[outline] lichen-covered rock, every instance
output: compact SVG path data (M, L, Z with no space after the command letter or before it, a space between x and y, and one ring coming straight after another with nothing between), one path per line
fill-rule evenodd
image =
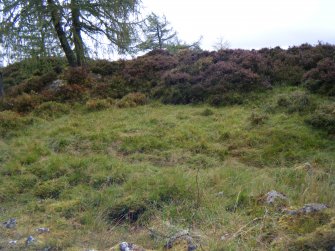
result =
M328 205L316 203L311 203L309 204L305 204L303 207L296 210L284 209L283 211L288 214L290 215L303 214L307 214L312 213L319 212L329 207L326 206Z
M118 244L110 249L110 251L155 251L153 250L146 249L142 247L132 243L124 242L122 242Z
M26 243L26 246L29 246L36 242L36 239L32 236L28 236L25 243Z
M278 201L283 201L283 200L285 201L289 199L283 194L274 190L271 191L266 194L265 202L268 204L273 204Z
M41 227L40 228L36 228L35 231L39 233L45 233L50 232L50 229L49 228Z
M10 228L14 228L16 225L16 219L14 218L10 218L8 221L4 222L3 221L3 226L10 229Z
M197 247L193 239L190 235L188 230L183 230L178 232L170 238L168 239L166 245L163 247L172 251L192 251L197 249Z

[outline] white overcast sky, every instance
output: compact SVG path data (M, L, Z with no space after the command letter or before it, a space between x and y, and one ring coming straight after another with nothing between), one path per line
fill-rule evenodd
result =
M200 36L203 36L201 47L208 50L212 49L213 44L221 37L228 41L231 48L259 49L265 47L274 47L278 45L284 48L289 46L296 45L307 42L311 44L315 44L319 41L335 44L335 0L141 0L145 9L145 13L153 12L159 15L165 15L173 28L177 31L180 39L190 43L198 40Z

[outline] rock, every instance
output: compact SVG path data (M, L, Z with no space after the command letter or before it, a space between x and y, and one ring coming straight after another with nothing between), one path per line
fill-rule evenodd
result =
M286 209L283 210L284 212L290 215L302 214L306 214L319 212L327 208L328 208L328 206L324 204L315 203L311 203L309 204L305 204L303 207L296 210L292 210Z
M65 83L63 80L59 79L55 80L48 86L48 89L55 91L56 91L66 84Z
M316 203L309 203L311 204L306 204L299 210L303 213L309 213L321 211L329 207L326 206L328 205Z
M35 228L36 232L41 233L45 233L50 232L49 228L39 227L41 228L36 228L36 230Z
M225 192L221 191L215 194L217 195L215 196L222 197L224 196L224 193Z
M28 236L25 243L26 243L26 246L28 246L34 243L36 240L33 236Z
M189 251L193 251L197 249L197 244L196 246L193 239L190 235L188 230L182 230L178 232L177 233L167 240L167 242L164 247L164 248L168 249L177 250Z
M266 194L266 198L265 200L267 204L274 204L276 201L281 200L288 200L288 199L285 195L274 190L271 191Z
M146 249L145 249L137 245L131 243L125 242L121 242L121 243L117 245L110 249L110 251L151 251Z
M227 233L223 235L222 235L220 239L222 240L220 241L225 241L229 239L230 235Z
M16 245L17 244L17 240L10 240L8 243L11 245Z
M328 206L324 204L315 203L311 203L309 204L305 204L302 208L295 210L284 209L283 211L288 214L290 215L305 214L313 213L321 211L327 208L328 208Z
M130 251L134 248L132 248L132 244L128 244L127 242L122 242L120 245L120 251Z
M7 221L2 223L4 224L3 225L7 228L14 228L16 225L16 219L15 218L11 218Z

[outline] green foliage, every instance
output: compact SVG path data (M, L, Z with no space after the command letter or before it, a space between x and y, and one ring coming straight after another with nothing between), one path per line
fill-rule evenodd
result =
M250 122L252 126L261 125L265 123L265 122L268 118L268 116L264 114L261 114L253 112L248 119L249 119Z
M115 104L121 108L136 107L134 106L145 105L148 101L148 100L145 94L137 92L138 93L130 93L125 96Z
M325 105L320 107L316 109L314 113L309 116L306 120L306 122L316 128L318 128L324 130L330 134L334 134L335 132L335 105L333 104L328 104L330 105Z
M9 101L8 101L14 111L22 113L26 113L31 111L33 110L40 105L42 101L42 97L34 93L30 94L23 93L23 94L18 96L14 98L9 99Z
M35 196L36 196L42 199L53 198L58 198L63 191L66 187L66 183L63 181L58 179L56 180L50 180L37 184L33 190Z
M300 113L313 111L315 108L315 104L311 98L306 92L296 91L288 95L282 95L278 97L277 102L277 107L282 108L289 113L298 112Z
M114 101L111 99L91 99L86 102L86 108L90 111L95 111L104 110L110 108L113 104Z
M208 108L204 109L200 114L203 116L210 116L214 114L213 110L212 110Z
M39 117L46 119L50 119L52 118L54 119L66 114L69 114L70 112L70 108L68 105L52 101L48 102L45 102L43 103L33 110L33 112L34 116Z
M58 57L48 57L36 58L32 58L26 59L16 63L8 65L8 66L2 69L3 73L5 90L6 88L10 93L13 92L15 93L16 88L19 89L23 88L16 87L11 90L9 89L14 86L19 84L23 85L29 81L29 79L34 78L39 82L45 85L51 83L54 77L54 74L59 74L65 66L66 62L64 58ZM30 85L25 85L26 89L23 91L28 92L30 91Z
M244 103L242 102L245 102L246 97L238 93L234 92L225 94L218 95L214 95L208 98L208 103L213 106L217 106L234 105L240 105Z
M21 129L24 129L24 127L33 123L33 120L29 118L23 117L17 113L10 111L2 111L4 112L0 112L0 134L2 137L6 135L9 135L14 132Z
M49 0L50 1L31 1L27 3L24 1L6 1L2 3L3 16L0 22L0 26L4 48L11 52L11 56L16 60L32 56L41 57L65 54L66 58L71 66L81 66L84 62L85 52L84 47L83 34L87 34L86 42L88 46L92 42L100 44L99 51L103 47L104 43L98 43L106 38L110 43L110 47L117 50L121 53L126 51L130 51L135 38L137 25L130 21L139 14L140 1L128 1L124 2L114 1L107 3L97 1L94 5L86 3L74 1L69 5L65 2ZM91 48L92 52L99 49L97 47Z
M177 35L175 31L171 28L169 28L169 22L167 21L165 15L161 18L152 12L146 19L142 26L143 32L145 39L137 46L141 50L147 50L162 49L167 48L170 44L174 44L176 39L177 39Z

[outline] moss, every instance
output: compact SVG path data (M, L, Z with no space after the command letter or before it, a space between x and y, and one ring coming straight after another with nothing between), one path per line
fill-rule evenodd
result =
M330 216L328 214L320 212L316 212L318 213L304 214L292 215L288 215L282 216L279 220L279 225L283 228L289 233L304 234L313 232L315 229L325 224L330 220Z
M334 217L328 221L327 222L327 223L317 228L312 232L306 235L299 237L288 244L288 249L291 250L331 250L334 248L335 244L335 219Z

